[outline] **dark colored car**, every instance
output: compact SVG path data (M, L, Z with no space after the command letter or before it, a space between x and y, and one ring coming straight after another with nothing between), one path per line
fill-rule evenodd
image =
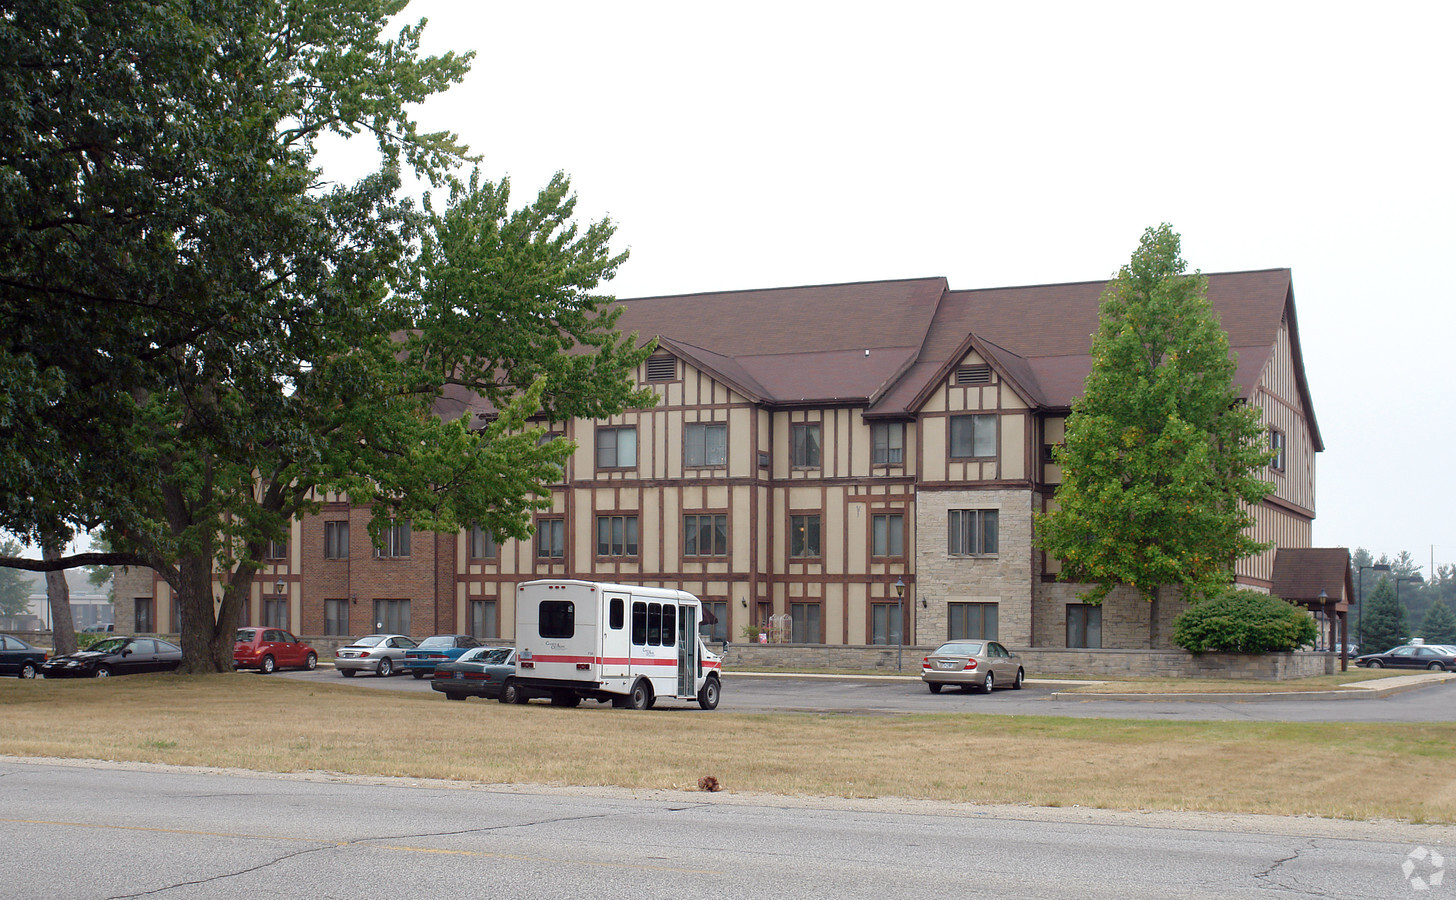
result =
M1456 653L1453 648L1433 645L1403 645L1378 654L1368 654L1360 656L1355 660L1357 666L1372 668L1396 668L1456 671Z
M19 638L8 635L0 635L0 675L13 675L26 679L35 678L41 665L45 662L48 656L47 651L31 645Z
M279 668L299 668L311 671L316 668L318 656L316 651L291 633L282 629L257 627L244 627L237 630L233 655L234 667L238 669L256 669L264 674L270 674Z
M469 650L484 646L479 640L469 635L457 634L442 634L428 637L422 640L417 647L407 651L401 666L402 670L410 673L417 679L421 679L435 671L437 664L457 659Z
M516 649L509 647L480 647L469 650L457 659L438 664L435 669L431 686L433 690L443 692L450 700L464 700L469 697L496 698L506 703L525 702L525 695L519 693L515 685L505 688L504 684L515 672Z
M50 658L40 668L40 674L46 678L85 677L102 677L176 670L180 665L182 657L181 648L165 640L146 637L115 636L98 641L88 648L74 653Z

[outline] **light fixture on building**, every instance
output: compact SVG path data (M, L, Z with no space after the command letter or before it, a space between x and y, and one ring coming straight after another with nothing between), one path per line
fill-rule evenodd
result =
M274 587L277 595L283 595L286 589L286 582L280 578L275 581Z

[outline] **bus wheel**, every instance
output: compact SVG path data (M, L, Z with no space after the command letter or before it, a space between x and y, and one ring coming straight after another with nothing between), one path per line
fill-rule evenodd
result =
M645 679L637 679L627 699L627 707L634 710L643 710L649 708L652 704L653 698L650 686Z
M720 687L719 678L709 677L704 683L698 695L698 703L703 710L714 710L718 705L720 697Z

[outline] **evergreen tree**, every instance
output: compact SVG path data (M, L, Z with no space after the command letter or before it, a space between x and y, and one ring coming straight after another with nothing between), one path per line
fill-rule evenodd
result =
M1418 633L1427 643L1438 644L1456 644L1456 616L1444 602L1437 601L1431 605L1422 620Z
M1404 643L1409 639L1410 633L1405 611L1397 602L1393 583L1390 579L1382 578L1374 590L1367 594L1365 602L1366 608L1359 623L1361 652L1382 652Z
M1273 488L1258 476L1270 459L1257 410L1241 402L1232 381L1237 363L1206 295L1206 278L1186 272L1178 235L1166 224L1146 231L1136 252L1103 293L1085 393L1074 404L1066 426L1066 443L1055 452L1064 475L1052 510L1037 517L1037 545L1062 561L1061 580L1095 584L1081 599L1097 604L1118 584L1130 585L1152 603L1161 587L1176 584L1190 600L1219 593L1232 583L1234 561L1265 548L1245 533L1252 520L1248 510Z

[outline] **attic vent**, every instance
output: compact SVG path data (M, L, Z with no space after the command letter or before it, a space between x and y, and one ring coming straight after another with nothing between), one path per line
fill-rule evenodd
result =
M965 365L957 368L955 381L956 385L976 385L989 384L991 380L991 371L989 365Z
M671 381L677 378L677 361L675 357L667 355L649 357L646 362L647 376L647 381Z

